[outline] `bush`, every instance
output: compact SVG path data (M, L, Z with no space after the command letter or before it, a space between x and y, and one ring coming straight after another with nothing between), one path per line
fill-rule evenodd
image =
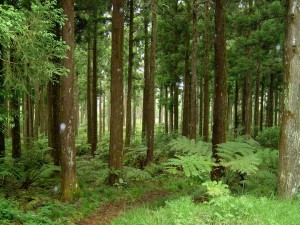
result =
M259 143L264 147L272 148L274 149L278 149L279 141L279 135L280 131L279 127L269 127L271 128L266 128L261 132L259 134L257 138L256 138Z

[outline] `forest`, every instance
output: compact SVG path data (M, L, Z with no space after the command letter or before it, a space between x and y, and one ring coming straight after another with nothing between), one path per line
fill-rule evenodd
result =
M300 215L300 49L300 0L37 0L0 0L0 225L74 224L79 225L109 224L114 225L154 225L239 224L300 225Z

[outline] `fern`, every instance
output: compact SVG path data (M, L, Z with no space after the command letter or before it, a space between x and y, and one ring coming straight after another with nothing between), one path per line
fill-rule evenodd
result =
M256 173L258 170L258 166L260 165L262 161L258 155L257 153L256 155L257 148L252 146L248 143L232 142L226 142L228 143L223 143L219 145L218 146L218 153L217 153L220 158L220 165L224 166L227 169L236 172L249 175L252 174Z
M182 156L178 156L175 158L169 159L169 161L165 163L164 164L168 173L176 174L180 171L183 171L184 175L188 177L198 177L201 179L208 178L211 170L211 168L214 164L211 159L210 157L200 156L199 156L195 154L193 155Z
M180 155L193 155L193 154L210 156L211 152L211 145L210 143L202 142L196 142L195 140L191 140L183 136L171 141L169 145L171 150Z
M127 180L148 180L152 178L150 174L148 172L138 169L131 167L124 167L124 179Z

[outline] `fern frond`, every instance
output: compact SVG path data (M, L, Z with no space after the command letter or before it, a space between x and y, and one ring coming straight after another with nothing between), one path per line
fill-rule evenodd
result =
M221 165L230 170L235 172L244 173L249 175L257 172L258 171L258 167L261 163L262 162L259 156L255 153L257 150L257 148L252 146L247 143L231 142L226 142L228 143L223 143L219 145L218 146L218 153L217 153L220 158L220 165Z
M200 156L199 156L195 154L193 155L182 156L178 156L175 158L169 159L169 161L164 164L165 168L166 168L167 172L171 173L176 174L180 171L183 171L184 175L188 177L195 177L204 178L208 177L211 170L211 168L214 164L211 159L210 157Z

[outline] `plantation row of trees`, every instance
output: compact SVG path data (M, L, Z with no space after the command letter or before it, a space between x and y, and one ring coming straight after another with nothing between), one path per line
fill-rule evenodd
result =
M1 1L0 11L0 54L0 105L1 109L0 128L0 157L10 154L5 148L6 137L12 138L11 156L15 159L20 158L23 150L30 149L34 140L47 135L55 165L61 166L61 200L66 201L74 199L79 193L76 175L76 161L75 138L81 127L85 127L92 157L97 155L97 141L103 139L109 129L109 162L110 174L106 182L113 185L119 181L123 164L124 145L128 148L134 135L141 135L148 151L143 166L155 161L154 134L156 129L163 129L165 133L179 133L191 139L203 138L206 143L212 140L212 157L219 163L218 144L226 142L226 137L243 135L254 138L266 127L281 126L281 132L278 192L280 196L291 197L296 195L299 184L299 104L297 100L299 87L298 48L299 13L297 0L281 1L221 1L135 0L124 1L120 0L106 1L65 0L59 1ZM224 174L224 167L217 166L212 169L212 179L219 180Z

